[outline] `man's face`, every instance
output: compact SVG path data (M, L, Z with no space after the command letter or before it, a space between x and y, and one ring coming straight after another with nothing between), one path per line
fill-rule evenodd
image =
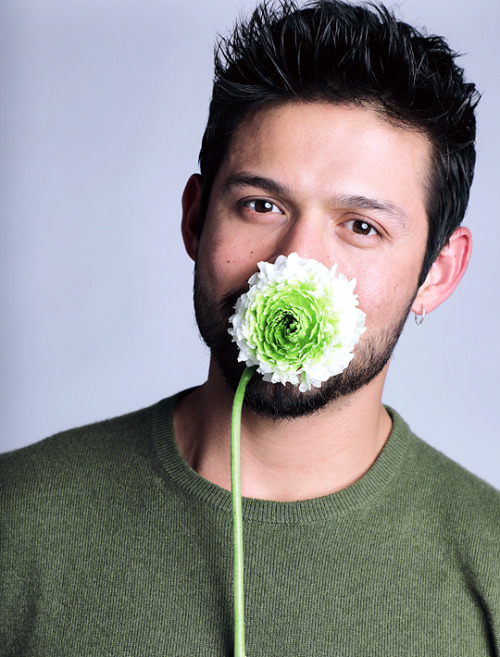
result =
M212 352L212 357L231 387L235 389L243 366L237 363L237 350L227 333L229 317L237 297L248 288L247 282L261 260L274 262L277 256L296 252L302 257L313 258L330 267L337 262L337 271L357 280L358 305L366 314L366 328L347 371L306 394L289 385L271 384L254 377L247 391L246 401L254 410L277 417L294 417L316 410L331 400L348 395L386 373L384 369L399 336L416 292L427 239L426 188L430 155L430 141L421 133L390 124L372 109L323 103L290 103L275 107L263 107L241 125L233 140L228 154L215 178L197 253L195 287L195 308L200 331Z

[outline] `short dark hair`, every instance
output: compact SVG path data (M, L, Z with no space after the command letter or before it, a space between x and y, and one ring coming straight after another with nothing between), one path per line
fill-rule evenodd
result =
M233 33L218 42L215 55L215 76L210 110L199 158L202 181L201 222L205 215L214 179L228 151L232 138L242 121L260 106L295 101L371 104L396 124L420 130L429 138L433 149L426 204L429 225L427 245L420 281L424 280L434 260L464 217L473 176L475 160L475 107L479 98L474 85L465 81L463 69L454 62L457 56L441 37L425 35L396 17L383 5L367 4L355 5L337 0L319 0L301 8L292 0L259 4L248 21L237 24Z

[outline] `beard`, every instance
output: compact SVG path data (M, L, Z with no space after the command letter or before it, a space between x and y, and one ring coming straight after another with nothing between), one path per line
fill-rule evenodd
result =
M276 420L298 418L311 414L333 401L347 397L372 381L384 368L391 356L403 329L414 299L413 297L405 310L393 324L378 335L367 337L356 345L354 358L343 372L325 381L320 387L301 393L298 387L290 383L286 384L267 382L257 373L251 378L246 388L244 400L246 407L258 414ZM238 348L228 333L229 318L234 312L234 306L239 296L248 290L248 286L227 295L218 302L202 281L195 268L194 295L195 314L199 331L223 377L229 387L234 394L245 367L245 363L238 362Z

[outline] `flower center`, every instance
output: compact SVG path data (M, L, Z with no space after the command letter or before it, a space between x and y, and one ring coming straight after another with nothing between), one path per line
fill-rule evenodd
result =
M299 328L299 323L295 315L289 312L285 312L283 318L283 323L287 332L291 334L295 333Z

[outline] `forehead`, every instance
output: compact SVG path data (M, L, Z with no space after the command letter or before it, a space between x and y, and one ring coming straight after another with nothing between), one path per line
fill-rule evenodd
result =
M423 131L415 127L403 124L388 116L381 105L373 103L334 103L326 101L288 101L260 105L243 118L237 127L229 143L226 155L222 164L236 152L250 139L257 147L257 142L279 133L288 133L288 138L301 134L307 134L309 139L313 132L320 137L321 141L333 137L335 131L356 130L358 135L371 140L377 135L392 142L396 139L405 142L404 147L414 151L422 151L430 158L432 147L431 141Z
M379 111L370 106L348 105L314 102L298 102L260 107L243 120L232 139L228 152L216 177L214 188L220 187L228 177L242 171L258 174L278 180L299 193L320 195L345 193L389 197L413 211L426 214L426 205L431 158L431 142L422 132L389 122Z

